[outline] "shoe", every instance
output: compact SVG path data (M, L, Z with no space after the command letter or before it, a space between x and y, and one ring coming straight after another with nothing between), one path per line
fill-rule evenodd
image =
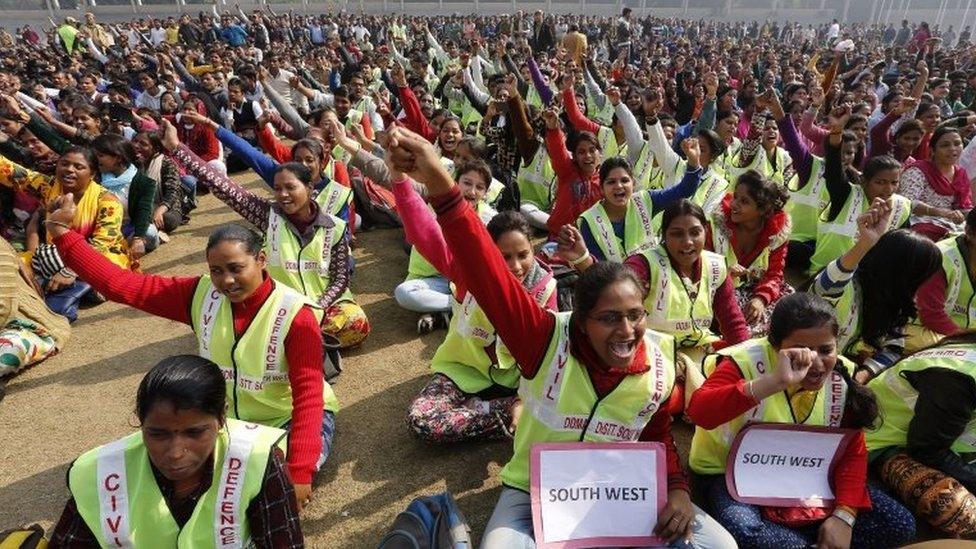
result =
M434 329L447 329L449 326L451 318L451 312L441 312L435 314L434 319Z
M431 332L435 327L435 320L434 315L427 313L422 315L418 318L417 325L417 331L419 335L424 335Z
M161 243L166 243L170 242L170 237L166 232L162 231L158 231L158 237Z

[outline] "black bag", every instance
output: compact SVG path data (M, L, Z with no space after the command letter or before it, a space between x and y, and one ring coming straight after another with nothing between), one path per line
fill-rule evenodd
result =
M410 503L406 510L397 516L389 531L379 543L378 549L469 549L473 547L470 537L470 528L452 495L447 491L436 495L417 498Z

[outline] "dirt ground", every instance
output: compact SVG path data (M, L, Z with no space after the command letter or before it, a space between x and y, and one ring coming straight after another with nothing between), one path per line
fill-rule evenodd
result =
M414 314L398 308L391 292L404 276L407 260L398 230L377 230L358 234L355 254L357 265L352 287L372 322L372 333L361 349L345 354L344 371L334 389L341 403L333 454L315 480L313 500L302 516L308 546L334 548L374 547L396 515L416 496L451 490L469 520L476 545L499 493L497 473L512 452L507 442L430 447L409 436L404 420L406 407L428 378L428 363L445 332L417 337ZM122 305L107 303L82 311L63 353L11 379L0 413L0 530L33 521L52 528L68 495L64 480L68 466L80 453L134 431L134 393L144 373L164 355L196 352L190 328ZM204 196L190 223L175 233L172 241L144 259L145 272L175 276L205 273L204 250L207 237L216 226L241 219L212 196ZM687 450L688 429L680 426L677 436ZM263 184L249 177L248 187L262 192Z

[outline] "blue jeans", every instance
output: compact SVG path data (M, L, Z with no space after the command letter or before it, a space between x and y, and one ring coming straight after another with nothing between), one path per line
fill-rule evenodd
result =
M483 549L534 549L536 545L534 537L530 497L528 493L513 488L503 487L501 494L486 528L481 547ZM674 548L703 548L728 549L736 547L735 540L720 524L695 505L695 516L692 526L692 537L690 541L680 541L668 546Z
M402 308L415 312L424 313L446 312L451 310L450 298L451 294L449 281L445 277L436 276L430 277L406 280L395 288L394 295L397 302Z
M724 475L702 476L708 503L717 521L728 530L742 547L780 549L805 548L816 544L820 524L797 528L790 528L767 520L762 516L760 507L735 501L728 492ZM872 505L872 511L859 513L852 533L851 548L882 548L899 547L911 542L915 535L915 522L911 512L886 493L869 485L868 490Z
M321 425L322 446L319 457L317 461L316 470L320 469L327 459L331 452L335 430L335 418L333 412L326 410L323 414L322 427ZM291 420L280 428L290 432L291 424Z

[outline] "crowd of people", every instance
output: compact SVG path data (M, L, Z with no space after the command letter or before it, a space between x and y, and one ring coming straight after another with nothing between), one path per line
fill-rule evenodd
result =
M976 51L969 34L907 21L894 25L747 23L638 17L627 8L617 17L532 13L497 16L303 15L213 10L209 13L103 25L91 14L44 29L0 33L0 232L1 279L0 376L10 376L61 351L84 309L111 300L188 325L198 341L198 355L164 356L139 385L136 407L140 432L82 454L69 470L70 498L51 536L54 547L229 545L249 539L259 547L302 547L300 511L312 496L314 476L330 456L340 400L330 386L346 350L370 344L371 322L354 294L356 232L401 226L405 235L405 281L390 291L400 306L417 314L417 333L445 333L430 363L431 378L404 412L406 428L425 444L509 440L514 452L500 474L503 488L480 545L489 548L535 547L529 489L531 448L536 443L656 441L667 449L667 497L654 532L673 547L896 547L914 540L917 519L945 538L976 538L976 468L963 456L976 451L976 285L976 212L972 200L976 163ZM829 506L781 507L746 504L731 494L725 476L733 439L749 422L855 430L831 474L835 499ZM206 274L167 278L143 272L142 257L180 235L204 194L213 194L248 223L217 227L206 242ZM671 433L672 421L691 422L694 433L686 472ZM595 417L628 428L597 430ZM242 186L254 175L271 190ZM233 529L219 528L229 512Z

